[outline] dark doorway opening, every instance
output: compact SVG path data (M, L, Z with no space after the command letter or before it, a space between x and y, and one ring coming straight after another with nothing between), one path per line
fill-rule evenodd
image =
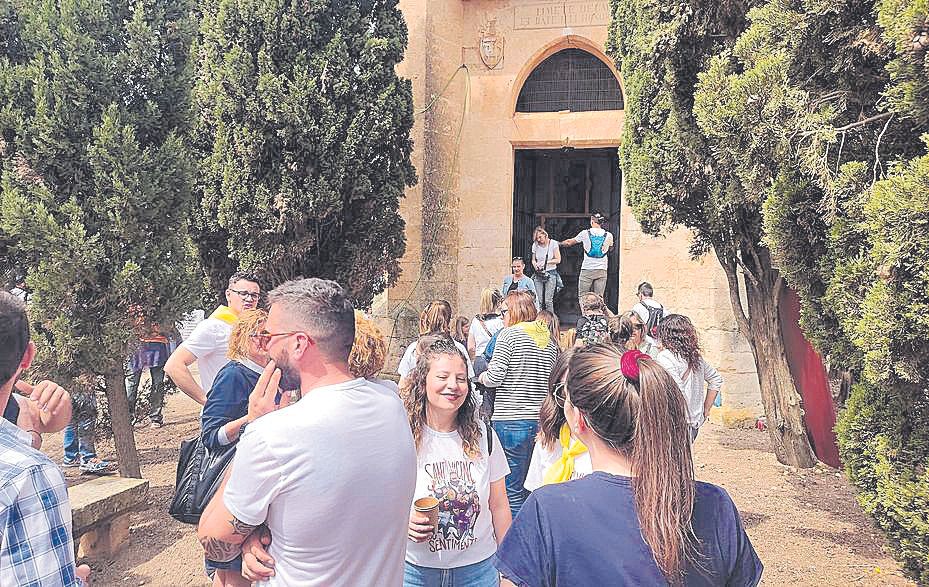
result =
M582 230L589 227L589 218L592 213L600 212L609 218L605 227L614 236L614 245L608 255L609 261L608 277L605 295L608 307L615 312L618 297L619 257L619 232L621 176L616 148L597 149L520 149L515 152L514 210L512 250L514 255L530 259L533 230L538 225L543 226L553 239L560 241L574 237ZM561 248L562 261L558 268L566 286L555 300L555 310L565 328L572 328L580 314L577 296L577 282L583 258L582 245Z

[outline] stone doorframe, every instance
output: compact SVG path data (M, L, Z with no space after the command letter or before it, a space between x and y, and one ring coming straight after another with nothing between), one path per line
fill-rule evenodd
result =
M567 35L550 42L533 54L520 70L511 87L508 106L512 116L505 132L506 139L511 143L510 168L515 164L515 149L599 148L620 147L625 111L617 110L574 112L569 111L529 113L516 112L516 105L521 90L527 78L545 59L564 49L580 49L596 57L609 67L619 83L620 89L625 97L623 81L611 59L592 40L576 35ZM513 195L515 187L515 174L511 172L509 176L509 193ZM513 227L513 206L509 207L508 226ZM620 190L621 201L625 202L624 187L625 183L622 179ZM607 301L613 306L618 305L618 299ZM622 271L618 290L622 291ZM620 243L613 245L619 247Z

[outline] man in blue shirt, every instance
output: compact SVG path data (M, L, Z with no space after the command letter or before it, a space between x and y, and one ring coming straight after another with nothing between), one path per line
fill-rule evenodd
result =
M32 447L32 434L0 417L0 585L28 585L32 587L83 585L91 572L87 564L75 569L71 525L71 511L63 474L49 458ZM6 291L0 291L0 405L6 406L18 377L30 366L35 354L35 346L30 340L29 327L23 302Z

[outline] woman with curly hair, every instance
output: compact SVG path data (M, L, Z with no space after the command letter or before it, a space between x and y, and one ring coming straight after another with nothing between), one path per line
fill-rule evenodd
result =
M657 333L660 350L656 359L672 376L685 397L688 410L687 418L692 441L696 439L700 427L704 422L723 384L722 376L705 361L700 352L699 342L696 329L688 317L678 314L671 314L664 317L658 326Z
M468 587L498 586L500 580L491 560L512 522L504 480L509 471L506 459L494 432L477 418L464 356L447 334L425 336L419 344L416 366L402 386L401 393L409 418L417 453L417 482L413 500L431 496L438 500L438 524L431 525L427 516L411 508L404 581L406 587L442 585Z

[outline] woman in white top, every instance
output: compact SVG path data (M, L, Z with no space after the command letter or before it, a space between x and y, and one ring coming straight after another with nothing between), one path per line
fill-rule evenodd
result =
M700 352L698 337L694 326L688 317L678 314L665 315L657 327L657 335L660 351L656 359L672 376L684 395L688 410L688 421L692 440L696 439L700 427L704 422L717 396L720 392L723 380L720 374L704 360Z
M553 310L553 297L563 286L560 275L557 270L557 266L561 261L559 242L551 239L543 227L537 226L534 231L532 248L532 262L534 270L533 279L541 310Z
M438 524L433 528L427 516L411 508L404 581L405 587L444 585L452 587L479 587L499 585L499 577L491 561L512 520L506 493L505 478L509 470L504 452L493 430L486 427L477 417L464 357L448 337L439 335L427 337L421 342L416 367L401 390L416 445L417 459L417 480L414 498L433 497L439 501Z
M453 315L450 303L444 300L434 300L420 313L419 331L420 337L432 334L443 334L451 336L452 321ZM398 366L401 387L406 377L413 371L416 364L416 358L417 339L408 345ZM471 361L467 356L467 350L461 343L455 342L456 347L466 356L469 379L475 375Z
M468 332L467 349L472 360L483 354L487 344L496 332L504 328L503 320L499 312L503 297L498 290L490 288L484 288L481 293L479 312L471 321Z
M563 482L583 477L591 472L592 466L589 453L583 443L573 438L567 425L564 410L564 388L568 373L568 365L575 352L575 348L570 348L558 355L549 380L549 393L543 402L539 416L539 429L524 486L530 492L544 485Z

